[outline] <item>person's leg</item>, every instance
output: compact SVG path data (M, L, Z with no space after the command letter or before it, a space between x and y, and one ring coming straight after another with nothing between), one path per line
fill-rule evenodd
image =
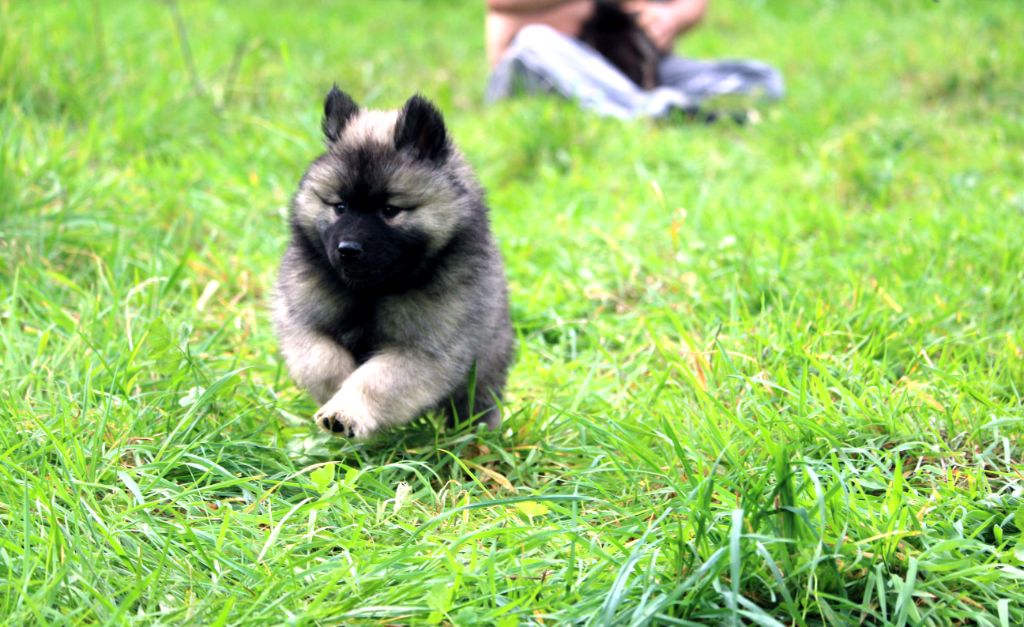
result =
M498 62L490 78L486 94L487 100L491 102L520 93L553 93L579 102L583 107L601 114L621 118L644 116L663 116L674 110L692 108L692 104L686 96L675 89L668 87L647 91L642 90L603 57L587 45L544 25L530 25L521 30Z
M659 84L676 88L697 102L716 96L734 94L746 94L763 96L774 100L782 97L784 93L784 84L781 74L774 68L758 61L738 60L697 60L687 59L673 55L669 55L658 64Z

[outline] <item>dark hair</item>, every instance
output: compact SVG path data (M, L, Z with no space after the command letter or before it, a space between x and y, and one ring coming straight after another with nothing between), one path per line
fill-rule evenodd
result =
M579 39L590 46L607 59L642 89L652 89L657 86L657 66L664 54L654 43L637 23L633 15L626 12L617 2L606 0L597 0L593 14L582 24Z

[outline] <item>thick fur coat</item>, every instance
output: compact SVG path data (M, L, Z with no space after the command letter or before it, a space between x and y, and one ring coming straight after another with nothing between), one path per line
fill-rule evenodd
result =
M291 202L291 239L281 264L275 292L274 319L282 353L292 377L323 405L313 418L323 430L361 439L435 409L464 420L473 418L496 428L500 422L499 401L514 348L503 265L490 229L483 191L461 153L453 145L439 110L420 96L411 97L400 111L361 110L349 96L335 88L326 97L323 126L327 150L308 167Z

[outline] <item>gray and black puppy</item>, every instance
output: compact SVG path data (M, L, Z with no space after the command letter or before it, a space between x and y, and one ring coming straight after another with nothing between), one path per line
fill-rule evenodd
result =
M291 202L291 239L281 265L275 293L274 320L283 355L293 378L323 405L313 418L323 430L361 439L435 409L463 419L473 417L496 429L501 419L498 403L514 349L503 264L491 233L483 192L465 159L453 145L441 115L432 103L416 94L398 111L364 110L335 86L325 98L323 126L327 150L308 167Z

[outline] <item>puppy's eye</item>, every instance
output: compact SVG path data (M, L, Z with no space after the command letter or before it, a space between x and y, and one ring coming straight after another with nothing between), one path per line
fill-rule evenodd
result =
M392 205L386 205L380 212L382 217L389 220L394 218L406 209Z
M346 201L342 200L335 203L329 203L333 208L337 214L341 214L348 210L348 205Z

